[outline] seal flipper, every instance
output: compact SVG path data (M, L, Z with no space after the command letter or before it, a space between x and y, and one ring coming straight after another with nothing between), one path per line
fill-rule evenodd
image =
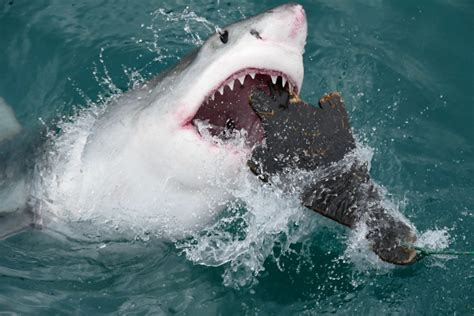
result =
M406 245L413 244L416 240L416 235L413 229L401 219L386 210L381 204L382 198L379 192L371 180L366 165L356 161L348 168L344 166L335 166L325 177L325 181L320 181L305 188L302 198L302 204L307 207L350 228L356 228L358 224L364 223L367 228L366 238L371 242L373 251L383 260L395 264L409 264L415 260L416 253L415 249L409 249Z
M368 229L367 238L371 243L374 251L382 260L397 264L407 264L415 261L416 251L405 247L417 239L414 230L399 218L386 211L381 204L382 198L369 176L366 165L356 161L348 167L334 164L355 148L355 142L349 127L348 116L341 96L337 93L331 93L320 99L319 109L307 104L280 88L271 90L271 95L257 90L251 95L250 104L261 119L266 134L266 144L258 147L253 152L249 164L251 171L267 180L272 174L276 174L287 168L296 168L310 171L323 166L329 171L324 180L311 183L303 188L302 204L307 207L346 226L354 228L361 222L365 223Z

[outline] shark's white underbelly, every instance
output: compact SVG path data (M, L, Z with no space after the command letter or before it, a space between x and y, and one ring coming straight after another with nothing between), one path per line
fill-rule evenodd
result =
M79 222L89 221L99 225L134 225L146 227L158 227L171 235L196 228L209 221L232 197L232 190L238 182L239 174L245 173L246 152L232 148L215 146L203 141L192 131L178 128L165 119L157 119L156 126L149 128L141 125L136 109L140 109L140 103L127 95L112 105L111 113L100 113L98 120L91 110L80 114L73 122L63 123L64 133L51 139L45 154L39 165L32 193L40 207L44 222L57 221Z

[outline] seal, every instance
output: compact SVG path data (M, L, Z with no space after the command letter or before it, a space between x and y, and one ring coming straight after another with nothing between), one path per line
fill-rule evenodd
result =
M356 158L344 160L356 147L349 123L348 115L341 95L335 91L320 98L318 107L309 105L285 89L272 87L270 94L256 88L250 98L250 104L260 118L265 132L265 143L255 148L248 163L250 169L264 181L271 181L272 176L288 171L292 172L296 169L310 171L321 170L323 174L306 183L301 183L302 189L301 201L304 206L322 215L351 228L366 224L367 230L366 237L370 242L374 251L382 260L396 264L407 264L415 262L416 250L407 247L416 241L416 232L401 215L389 211L383 205L383 196L370 177L367 166Z

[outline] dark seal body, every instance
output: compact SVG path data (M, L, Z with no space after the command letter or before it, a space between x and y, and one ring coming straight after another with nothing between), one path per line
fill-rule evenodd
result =
M373 250L382 260L396 264L408 264L414 262L417 252L407 246L416 241L415 230L403 220L382 206L382 195L371 179L366 164L356 159L348 160L343 163L338 163L357 147L350 128L347 112L341 96L337 93L331 93L321 98L318 107L311 106L284 90L272 88L269 94L256 89L250 97L250 104L262 121L265 132L266 143L254 149L249 165L250 169L264 181L271 181L271 177L286 170L297 169L311 171L319 169L324 171L324 176L308 183L302 184L302 205L351 228L364 224L368 227L366 238L370 241Z

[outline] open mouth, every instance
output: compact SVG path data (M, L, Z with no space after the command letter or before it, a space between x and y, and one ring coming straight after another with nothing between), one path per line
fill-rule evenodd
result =
M286 89L290 94L297 93L298 88L294 82L285 74L279 71L248 68L235 73L225 80L216 88L210 92L192 119L192 123L198 132L202 137L203 131L202 126L205 126L206 132L212 136L225 141L237 135L243 135L245 138L245 144L251 148L263 141L265 136L263 127L260 119L251 107L249 103L249 99L251 94L254 89L260 89L271 95L275 89Z

